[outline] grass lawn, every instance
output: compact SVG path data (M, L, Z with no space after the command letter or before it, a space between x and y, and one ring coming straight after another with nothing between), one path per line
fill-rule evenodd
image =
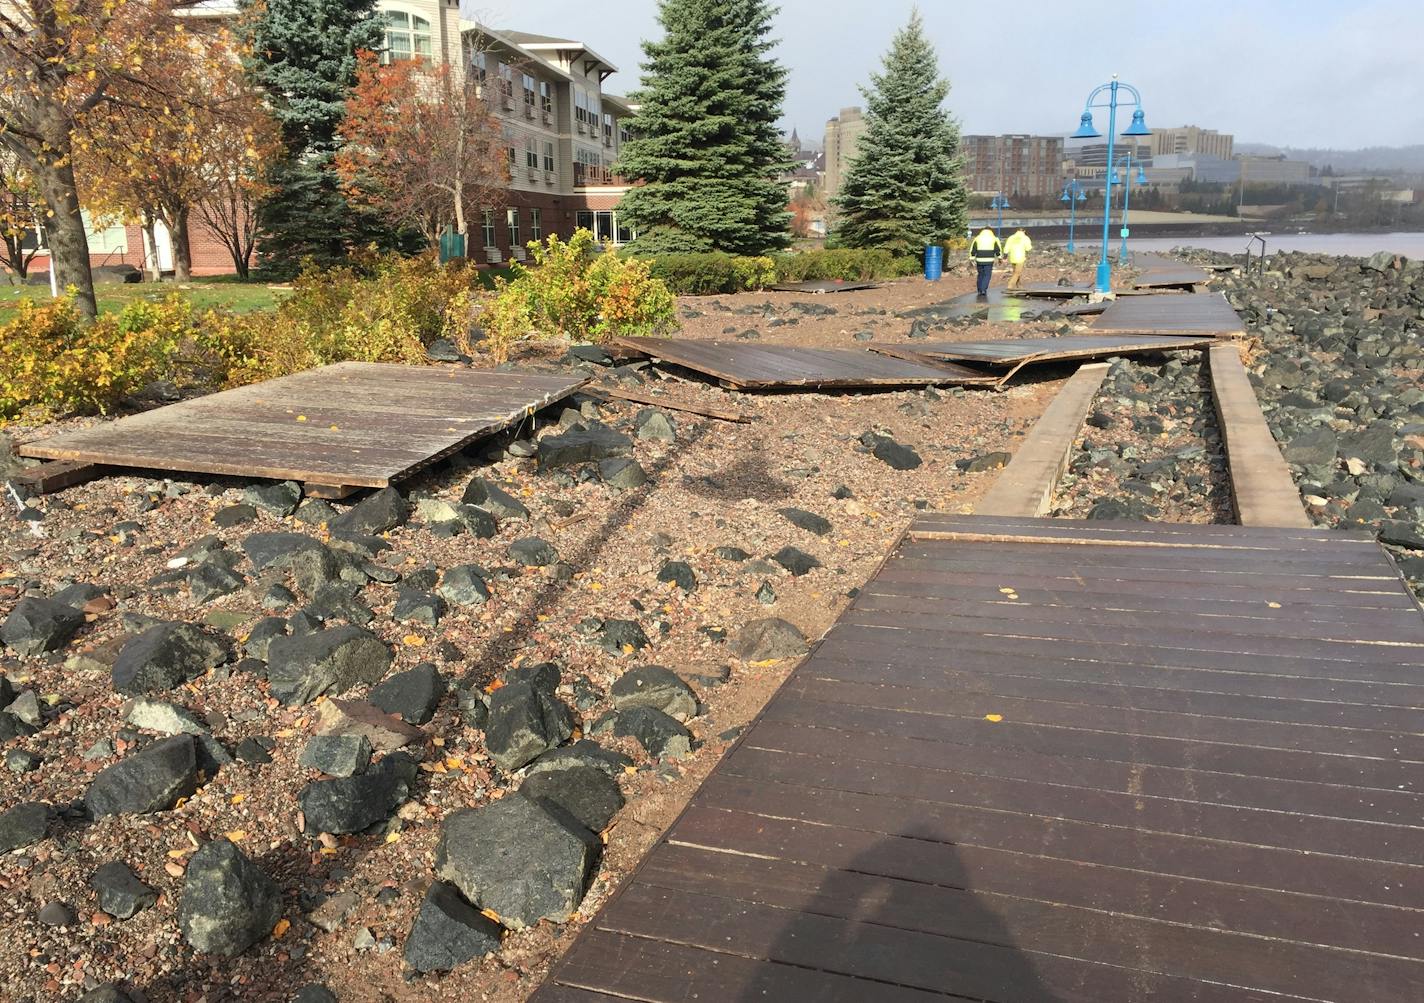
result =
M195 278L181 285L174 282L96 285L96 292L99 310L103 313L120 311L127 303L137 300L159 300L174 292L180 292L190 300L199 311L217 307L239 313L270 309L288 292L285 288L258 282L244 282L231 277ZM0 285L0 324L13 315L15 305L22 299L43 302L50 298L49 286L45 285L29 285L18 287Z

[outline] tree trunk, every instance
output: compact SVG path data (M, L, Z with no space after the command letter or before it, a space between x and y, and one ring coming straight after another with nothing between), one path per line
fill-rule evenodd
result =
M36 166L36 179L51 214L46 222L51 268L55 270L56 283L61 290L73 288L76 305L81 314L90 318L98 317L86 230L81 214L74 174L70 160L66 134L65 149L58 152L55 158L40 160Z
M169 229L174 251L175 282L184 283L190 281L192 270L191 248L188 224L190 211L185 205L168 212L165 222Z
M149 210L143 210L141 218L141 227L144 239L144 263L148 281L156 283L161 281L161 265L156 236L156 221L154 216Z

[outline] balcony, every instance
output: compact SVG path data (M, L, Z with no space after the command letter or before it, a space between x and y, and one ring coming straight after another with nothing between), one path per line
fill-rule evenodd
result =
M632 185L632 181L620 175L616 174L608 167L574 162L574 187L611 186L626 187Z

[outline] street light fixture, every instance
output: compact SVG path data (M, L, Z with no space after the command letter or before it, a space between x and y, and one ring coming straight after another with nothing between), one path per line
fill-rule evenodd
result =
M1115 140L1117 135L1116 120L1119 89L1126 90L1131 96L1135 106L1130 125L1122 134L1135 137L1152 135L1146 125L1139 92L1132 86L1118 81L1115 74L1110 83L1097 86L1088 96L1078 129L1072 134L1072 138L1086 139L1102 137L1093 124L1092 108L1107 107L1109 112L1106 186L1101 256L1097 267L1095 289L1101 293L1111 292L1111 265L1108 257L1112 186L1114 182L1111 173L1114 161ZM1105 102L1097 100L1106 91L1109 99Z
M1115 165L1111 172L1111 179L1114 184L1122 183L1124 187L1123 207L1120 234L1121 238L1118 259L1119 264L1126 264L1129 260L1127 245L1129 233L1129 212L1131 187L1134 182L1140 186L1146 185L1148 180L1142 165L1138 162L1136 177L1132 177L1132 168L1135 157L1133 150L1130 148L1119 162L1123 167L1125 172L1120 182L1118 169Z
M998 192L990 203L990 208L998 210L998 224L996 228L996 237L1001 238L1001 234L1003 222L1003 210L1012 207L1002 192Z
M1060 201L1070 204L1070 232L1066 249L1070 254L1075 253L1074 232L1077 203L1086 201L1087 197L1079 181L1075 178L1065 182Z

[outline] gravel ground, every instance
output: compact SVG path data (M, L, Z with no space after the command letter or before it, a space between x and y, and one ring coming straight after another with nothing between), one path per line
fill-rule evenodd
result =
M491 596L484 605L451 608L436 626L394 619L397 585L372 581L356 594L374 613L370 628L394 653L393 673L427 661L477 698L517 667L553 660L562 670L561 696L585 730L611 707L608 686L633 664L665 664L690 683L699 700L690 758L654 760L631 738L597 737L635 762L617 781L628 802L602 834L606 845L583 907L568 926L545 922L507 935L499 953L441 976L411 978L400 955L431 873L440 824L452 811L509 797L521 780L497 767L454 693L446 697L409 751L420 765L408 799L389 819L353 836L306 832L296 796L318 774L297 761L318 723L321 704L280 704L249 663L222 665L160 696L192 711L229 752L247 738L269 743L270 762L226 764L174 810L88 820L77 803L98 771L154 743L158 735L124 725L109 673L119 648L151 618L206 624L238 644L263 614L262 597L286 575L235 563L245 585L206 604L155 578L192 542L213 534L237 555L250 533L281 530L329 540L326 526L260 512L248 523L219 527L213 518L244 500L244 483L228 479L185 481L123 476L101 479L36 501L41 537L7 515L0 538L0 619L26 595L51 596L71 582L93 583L101 590L75 640L51 655L0 655L0 673L36 700L38 731L6 742L5 753L30 753L36 768L1 774L0 811L41 800L60 812L45 838L0 857L0 998L18 1003L74 1000L87 988L118 980L136 1001L288 1000L305 982L322 981L343 1001L522 1000L537 986L550 963L644 852L793 665L793 660L746 662L735 657L725 637L762 616L782 617L814 640L832 623L918 510L964 511L995 475L966 472L958 462L1013 447L1058 388L1056 370L1001 393L917 391L864 394L741 395L649 375L641 391L748 413L754 421L739 425L670 410L676 441L636 438L632 454L650 477L645 486L614 491L587 464L540 472L524 445L557 432L557 412L401 485L410 500L458 502L472 476L485 475L529 507L528 520L506 519L492 538L447 534L418 514L383 536L390 549L376 556L383 577L414 583L466 563L488 569ZM175 921L187 868L196 848L221 835L231 840L280 886L282 931L232 959L194 953ZM901 335L899 313L955 294L954 275L935 287L910 279L872 291L816 297L839 312L777 328L776 341L831 343L849 329L846 314L892 338ZM101 910L89 880L100 864L121 860L158 892L157 904L122 922ZM636 654L611 653L592 643L590 618L636 620L651 642ZM632 435L642 404L589 402L580 417ZM552 544L559 561L542 569L515 566L507 545L530 535ZM888 437L918 453L922 465L899 471L872 455L865 432ZM799 577L756 562L786 546L799 547L822 565ZM711 301L684 302L690 336L721 336ZM691 592L657 578L669 560L686 562L697 579ZM779 509L807 510L831 523L824 534L797 527ZM771 296L716 297L723 310L765 305ZM519 361L535 368L567 368L548 349ZM86 418L18 432L26 438L90 424ZM326 931L314 920L344 901L352 908ZM741 547L751 561L726 560L716 547Z

